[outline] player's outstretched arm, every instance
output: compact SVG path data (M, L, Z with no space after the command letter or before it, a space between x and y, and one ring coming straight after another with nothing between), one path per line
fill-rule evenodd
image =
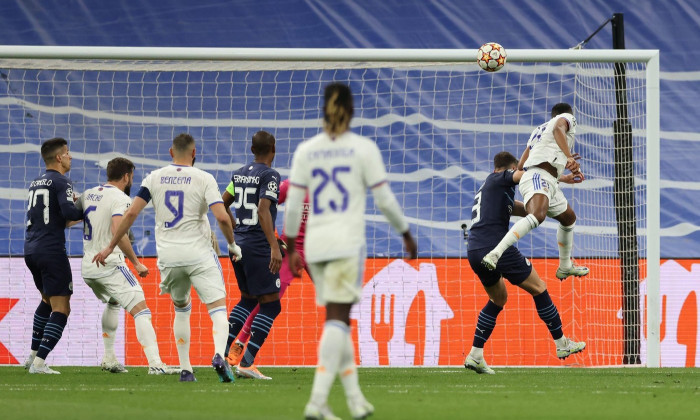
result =
M526 217L528 213L527 212L525 208L525 206L523 202L516 200L514 203L513 210L511 214L513 216L522 217Z
M111 254L119 242L128 232L137 217L146 205L148 202L138 195L123 216L108 246L97 254L94 256L93 261L99 266L100 264L105 265L106 258Z
M287 237L287 252L289 264L292 273L297 273L302 267L302 261L296 249L296 239L301 225L302 217L302 205L304 197L306 193L306 189L290 183L286 196L285 223L285 233Z
M148 268L139 261L134 251L128 234L124 234L121 238L117 244L117 245L127 258L133 265L140 277L146 277L149 272ZM113 216L112 219L111 230L114 235L123 217L121 216Z
M233 227L231 223L231 217L230 210L227 212L224 204L220 203L215 203L210 208L226 240L227 240L229 256L233 262L240 260L242 256L241 250L239 246L235 244L235 241L233 233Z
M524 150L518 163L517 170L522 171L524 170L524 164L527 160L529 157L529 153L530 147L526 146L525 150Z
M406 250L409 255L409 259L413 259L417 257L417 246L409 230L408 224L396 199L388 184L384 182L371 189L377 206L387 219L394 229L403 235L404 245Z

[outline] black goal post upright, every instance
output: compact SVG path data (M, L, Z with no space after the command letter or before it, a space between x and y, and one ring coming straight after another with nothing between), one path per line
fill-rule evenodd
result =
M614 137L614 202L617 222L618 240L618 248L621 270L623 331L623 363L628 365L641 364L640 345L641 325L639 302L639 258L635 208L635 173L633 149L632 126L629 121L628 110L626 71L626 63L614 63L614 79L616 103L616 119L613 125ZM611 17L613 49L625 49L623 13L616 13Z

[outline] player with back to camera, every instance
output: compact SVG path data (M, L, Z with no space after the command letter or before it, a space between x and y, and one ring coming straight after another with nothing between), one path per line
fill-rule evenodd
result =
M571 276L586 276L589 272L589 268L573 264L571 253L573 245L573 235L576 216L557 184L566 168L576 177L583 179L577 159L577 155L572 153L576 128L576 122L571 105L564 103L557 103L551 110L551 119L534 130L519 163L519 169L526 169L520 184L520 188L528 214L513 225L491 252L484 256L483 263L488 269L495 269L500 257L507 249L532 230L538 227L548 215L560 222L557 232L557 241L559 249L559 266L555 275L561 280Z
M236 258L241 258L240 249L234 242L231 221L223 205L217 183L212 175L193 166L196 155L195 139L190 135L182 132L173 139L170 154L173 160L171 164L153 171L143 180L137 196L123 217L107 247L94 256L93 261L103 265L149 201L153 202L155 213L158 265L161 275L160 292L170 294L175 308L175 317L173 327L180 364L180 382L196 382L189 357L190 340L191 290L193 286L202 302L206 305L213 324L214 355L211 363L221 382L234 382L233 375L223 356L228 328L226 317L227 312L225 304L226 291L221 267L217 256L213 251L207 209L212 212L229 245L229 251L234 253Z
M376 204L395 230L402 233L405 247L411 259L417 257L417 247L401 209L387 182L385 167L379 148L372 140L355 134L348 129L354 110L350 87L340 83L332 83L325 88L324 131L299 145L294 154L290 174L290 187L287 198L285 227L289 240L288 247L289 259L293 272L301 268L301 262L295 243L302 217L301 204L306 194L310 197L310 210L308 215L304 248L311 275L314 280L317 305L326 307L326 320L319 346L318 363L314 378L310 400L305 408L305 418L310 419L336 419L327 404L328 394L338 373L345 391L348 407L353 418L360 419L371 415L374 409L360 390L350 329L350 313L352 305L360 300L366 254L365 217L367 188L371 189Z
M278 172L270 167L275 156L275 137L266 131L258 131L253 135L251 149L255 160L235 171L228 186L222 195L223 204L235 225L235 238L246 258L232 263L241 295L241 299L231 311L229 317L229 334L226 346L227 358L232 344L253 311L259 304L259 310L251 323L251 337L240 362L235 368L237 376L241 377L270 380L254 366L255 357L265 341L277 316L281 311L280 295L281 281L278 274L282 260L281 250L274 231L276 217L280 177ZM232 203L235 209L235 219L230 210ZM239 353L241 348L237 343L234 350Z
M125 367L117 361L114 346L115 337L119 322L120 308L123 308L133 316L137 338L147 358L149 367L148 375L178 374L180 369L166 366L161 360L155 331L151 322L151 312L146 303L143 289L124 261L125 256L130 260L140 277L148 276L148 268L138 261L127 234L122 236L118 243L119 250L115 249L106 259L105 266L96 266L92 261L95 255L108 245L124 214L131 204L130 192L135 168L133 163L126 158L118 157L109 161L106 169L107 183L86 190L77 201L76 206L82 210L84 223L83 240L82 277L98 298L106 304L101 319L104 353L101 365L102 369L114 373L127 373Z
M232 366L238 365L243 355L243 351L251 336L251 327L255 317L259 313L259 303L252 312L251 312L229 351L227 359ZM279 273L280 283L279 295L281 299L288 287L295 278L301 277L301 272L292 272L288 262L289 258L288 252L283 257ZM307 196L304 200L302 211L302 222L297 236L295 242L295 247L301 259L302 265L308 274L309 271L303 253L303 248L305 232L305 228L309 205ZM285 179L280 185L279 190L278 204L284 204L289 186L289 179ZM285 246L288 241L284 228L280 239Z
M517 169L518 160L509 152L500 152L494 158L494 172L488 176L476 195L472 209L472 223L469 231L468 258L471 267L480 280L490 299L479 314L475 331L472 348L465 361L465 367L478 373L495 374L483 359L483 348L495 327L497 318L507 301L507 291L503 278L532 295L538 315L547 326L555 343L557 357L563 359L584 349L586 342L576 342L563 335L561 318L556 307L552 301L545 284L527 259L523 257L515 246L509 246L501 256L494 270L486 268L482 263L483 258L508 229L511 214L515 216L526 217L527 213L522 202L514 201L515 187L523 179L526 172ZM582 182L581 178L570 173L560 178L561 182L570 183Z
M74 194L71 182L65 175L71 168L72 158L70 154L67 141L58 137L45 141L41 146L41 155L46 167L46 172L31 182L28 193L28 199L24 254L25 262L41 295L41 300L34 314L30 355L23 365L31 374L60 374L45 363L46 358L60 340L70 312L70 297L73 292L72 273L65 246L65 229L70 222L82 219L82 213L74 204Z

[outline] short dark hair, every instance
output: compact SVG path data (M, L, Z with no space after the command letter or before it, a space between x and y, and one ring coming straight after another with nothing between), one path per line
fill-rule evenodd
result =
M324 106L324 127L327 132L332 135L336 135L341 134L347 130L354 113L354 108L352 94L348 85L338 82L329 84L325 89L324 96L325 103Z
M186 152L194 146L195 142L194 138L190 134L186 133L181 133L174 138L172 144L172 148L177 152Z
M573 114L573 110L571 106L567 103L556 103L552 108L551 112L551 116L552 118L556 116L564 113L568 113Z
M273 151L276 140L274 136L268 132L263 130L260 130L253 135L252 139L252 143L251 150L255 156L264 156Z
M46 164L50 164L53 160L60 149L68 144L64 138L57 137L48 140L41 144L41 155L43 159Z
M517 158L510 153L506 151L502 151L494 156L494 169L504 168L508 168L513 164L517 165L519 161Z
M108 162L106 172L108 181L114 181L119 180L126 174L132 173L135 168L134 164L128 159L122 157L118 157L113 159Z

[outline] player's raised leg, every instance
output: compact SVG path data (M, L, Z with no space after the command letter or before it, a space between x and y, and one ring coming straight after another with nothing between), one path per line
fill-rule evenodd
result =
M261 373L254 365L255 358L258 352L264 343L273 325L274 321L281 311L281 306L279 293L271 293L259 296L259 312L255 317L251 326L251 336L242 359L236 369L237 375L248 378L269 380L271 378Z
M532 295L538 315L548 328L556 346L557 357L564 359L573 354L578 353L584 350L586 346L586 342L577 342L568 338L563 334L562 323L560 316L556 307L552 301L545 284L533 268L527 279L518 285L520 287Z
M242 332L242 330L246 324L252 324L254 317L253 312L258 310L258 300L242 291L242 297L230 312L228 320L228 335L224 355L231 366L238 365L242 356L246 341L240 340L236 339Z

